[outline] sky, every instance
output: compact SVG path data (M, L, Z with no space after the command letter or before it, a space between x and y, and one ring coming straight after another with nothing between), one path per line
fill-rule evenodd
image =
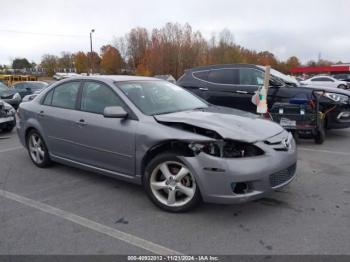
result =
M294 55L300 58L304 63L310 60L317 60L320 54L322 59L336 61L350 62L350 37L349 20L350 0L215 0L149 0L145 1L127 0L60 0L13 0L9 1L1 0L0 31L0 64L10 64L15 57L24 57L39 64L42 54L52 54L59 55L63 51L75 52L80 50L86 52L90 49L89 35L90 29L95 29L93 36L93 47L96 52L103 45L113 43L113 38L123 36L133 28L139 26L150 29L163 27L168 22L189 23L193 29L201 31L204 37L208 39L225 28L230 30L234 36L235 43L250 49L261 51L269 51L275 54L278 59L283 60Z

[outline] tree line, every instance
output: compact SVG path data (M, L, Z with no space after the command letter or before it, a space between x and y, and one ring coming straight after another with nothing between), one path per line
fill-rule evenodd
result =
M68 52L62 52L60 56L45 54L42 58L40 66L45 69L48 75L52 75L55 72L74 68L77 73L87 73L91 67L94 73L111 74L120 74L126 72L138 75L152 76L158 74L170 74L177 78L181 76L185 69L212 64L246 63L264 65L269 65L276 69L287 74L291 68L301 66L300 60L295 56L290 57L286 61L282 61L276 58L274 54L268 51L259 52L245 48L235 43L233 33L226 29L207 40L202 35L200 31L194 31L189 24L168 23L160 28L155 28L150 31L145 28L139 27L131 29L125 36L113 39L113 44L106 45L101 48L99 52L86 52L80 51L73 54ZM309 61L306 65L330 65L330 61L321 60L317 62L313 61Z

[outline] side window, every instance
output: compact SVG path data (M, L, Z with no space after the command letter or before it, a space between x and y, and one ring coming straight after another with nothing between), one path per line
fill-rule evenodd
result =
M82 94L81 103L81 110L94 113L102 114L105 108L109 106L123 106L121 99L107 86L103 84L95 82L86 82L84 85Z
M313 79L310 81L315 81L330 82L335 82L333 80L327 77L318 77Z
M323 81L319 79L322 79L320 78L314 78L310 80L313 81Z
M208 71L197 71L199 72L194 72L193 75L195 77L202 80L207 81L208 81Z
M74 109L76 104L77 96L80 84L80 82L69 82L63 84L56 87L55 88L53 94L52 101L51 105L53 106L70 109Z
M238 69L220 69L216 70L211 70L208 75L208 81L213 83L224 84L238 84Z
M239 69L239 84L242 85L263 85L264 83L264 73L260 71L252 69L246 68L243 68Z
M46 95L44 99L42 104L45 105L51 105L52 101L53 93L54 89L53 89L49 91Z

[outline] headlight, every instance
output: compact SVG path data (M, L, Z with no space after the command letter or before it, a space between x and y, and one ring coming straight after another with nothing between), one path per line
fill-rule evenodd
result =
M218 157L227 158L238 158L256 156L264 154L264 151L255 145L243 142L228 140L217 140L219 141L207 142L194 142L189 144L190 149L197 154L203 152L209 155Z
M349 97L345 95L334 93L330 93L326 92L325 94L324 92L324 96L332 100L332 101L339 102L344 104L348 104L349 102Z
M4 109L9 112L9 115L15 115L16 111L15 110L10 104L3 102L4 104Z
M13 97L13 99L20 100L21 100L21 97L19 93L15 93Z

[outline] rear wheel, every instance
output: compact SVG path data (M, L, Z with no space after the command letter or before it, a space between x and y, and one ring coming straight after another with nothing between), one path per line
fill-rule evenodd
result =
M347 89L347 86L342 84L341 83L338 87L338 88L343 89Z
M149 164L143 177L143 182L146 192L153 203L162 209L171 212L183 212L193 208L200 202L200 192L194 176L190 170L180 159L175 153L163 153L154 158Z
M37 166L43 168L48 166L51 162L47 148L45 143L43 139L39 133L35 130L31 130L27 137L27 146L29 155L33 163Z

